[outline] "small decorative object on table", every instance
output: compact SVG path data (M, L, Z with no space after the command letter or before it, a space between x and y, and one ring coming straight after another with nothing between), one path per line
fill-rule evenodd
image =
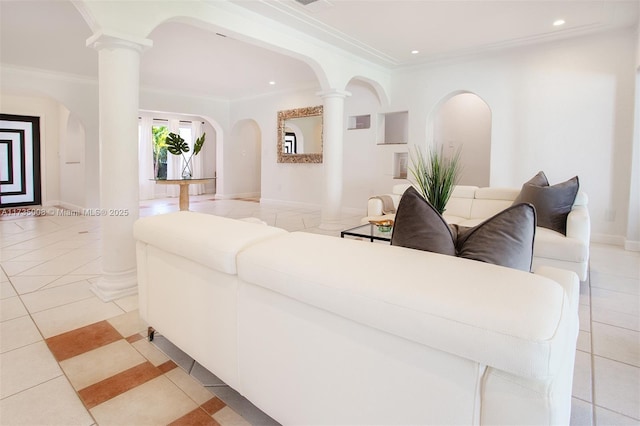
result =
M382 232L390 232L393 226L394 221L389 219L387 220L373 220L369 221L371 224L376 225L379 231Z
M181 175L183 179L191 179L193 174L190 163L193 156L199 153L204 143L206 133L203 133L195 142L193 152L188 159L184 154L190 151L189 146L181 136L172 132L167 136L166 140L167 150L174 155L182 155L185 162Z

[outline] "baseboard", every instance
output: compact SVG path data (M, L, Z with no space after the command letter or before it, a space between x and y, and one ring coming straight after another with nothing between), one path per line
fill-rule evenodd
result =
M82 216L85 209L86 208L81 206L66 202L58 200L48 200L42 204L42 208L46 210L48 216Z
M632 251L640 252L640 241L626 240L625 239L624 246L625 250Z
M252 192L250 193L244 193L226 194L222 194L216 193L214 198L217 199L223 200L232 199L256 199L260 197L260 193L258 192Z
M592 234L590 241L594 243L598 243L610 245L614 245L624 247L625 243L625 238L622 236L606 234Z
M84 207L70 203L64 202L60 202L60 201L55 205L65 209L82 212L85 208L86 207Z

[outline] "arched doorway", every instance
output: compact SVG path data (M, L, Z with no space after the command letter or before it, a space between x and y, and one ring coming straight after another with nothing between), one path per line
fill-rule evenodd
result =
M491 126L491 111L488 105L477 95L468 91L450 95L435 109L433 121L433 135L434 147L439 150L441 146L446 156L452 156L459 148L461 151L460 158L463 170L459 183L461 185L490 186Z

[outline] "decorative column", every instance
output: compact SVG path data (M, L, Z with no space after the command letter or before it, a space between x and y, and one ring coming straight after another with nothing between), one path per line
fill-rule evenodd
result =
M323 203L321 213L321 221L320 228L330 230L341 229L340 216L343 188L343 150L344 116L344 98L351 96L349 92L333 89L318 94L323 100L323 156L324 184Z
M136 293L137 287L135 242L132 233L133 223L139 216L138 155L139 72L140 54L144 48L151 46L151 41L145 39L135 40L109 35L99 32L87 40L87 45L98 50L99 66L99 136L100 180L100 209L89 209L89 215L100 215L102 238L102 276L91 288L102 300L108 301Z

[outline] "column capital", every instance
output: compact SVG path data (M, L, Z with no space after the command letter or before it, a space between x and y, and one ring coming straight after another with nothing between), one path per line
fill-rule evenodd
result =
M346 91L337 89L330 89L325 91L317 92L316 95L322 98L334 98L336 97L344 99L347 97L351 96L351 92Z
M97 50L108 47L114 47L125 48L141 52L146 49L152 47L153 43L150 39L136 37L125 34L102 30L99 30L86 40L86 46L91 47Z

